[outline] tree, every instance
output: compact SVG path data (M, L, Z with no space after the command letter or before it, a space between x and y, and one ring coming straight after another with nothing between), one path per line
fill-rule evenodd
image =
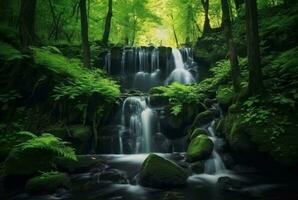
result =
M248 94L254 96L252 95L257 95L262 93L264 89L263 83L263 79L261 65L260 55L259 40L258 29L257 8L257 4L256 0L245 0L246 16L246 21L247 43L248 41L247 47L248 61L249 73L249 77Z
M230 11L229 7L228 0L221 0L223 17L222 25L227 44L227 45L229 49L229 56L231 67L231 74L233 85L234 90L236 93L240 91L240 70L238 60L237 53L234 41L233 40L231 23L230 18Z
M31 1L26 0L22 0L21 3L21 5L19 17L19 33L21 45L22 48L25 49L36 42L35 24L36 6L37 0L29 0Z
M172 13L171 12L172 25L172 29L173 31L176 44L176 47L179 48L179 44L178 37L177 36L175 27L174 22L174 18Z
M211 31L210 21L209 16L209 0L201 0L204 10L204 13L205 17L204 22L203 35Z
M113 14L113 10L112 8L113 4L112 0L108 0L108 11L105 22L105 27L102 41L105 46L107 46L109 39L110 31L111 27L111 23Z
M88 22L87 15L86 0L80 0L80 5L81 23L81 36L82 40L83 56L83 60L85 67L87 67L89 68L91 64L90 63L90 49L88 35Z

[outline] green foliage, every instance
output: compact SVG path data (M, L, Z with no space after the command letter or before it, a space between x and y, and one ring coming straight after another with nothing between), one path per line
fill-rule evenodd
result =
M182 111L183 105L187 104L196 103L201 101L204 99L204 95L198 93L196 85L185 85L178 83L175 82L171 84L172 85L156 87L151 89L150 93L154 95L159 95L168 98L170 103L171 109L171 113L176 116Z
M15 134L15 142L17 139L24 138L20 143L15 144L5 162L4 163L4 173L8 175L30 175L38 173L40 171L47 171L51 170L55 168L54 159L56 156L60 156L70 160L77 160L75 153L73 148L69 147L67 142L62 141L61 139L47 133L37 136L35 134L28 132L23 132Z
M115 82L107 78L105 78L103 73L100 69L91 70L84 68L79 60L73 59L68 59L61 55L53 53L46 49L33 48L34 56L35 63L42 67L47 68L45 69L50 70L58 75L66 78L66 81L63 82L55 87L53 96L56 101L63 99L75 99L79 97L88 98L94 93L98 93L102 96L103 100L109 103L114 101L118 98L120 94L119 87Z
M76 160L76 158L75 153L73 148L67 146L68 144L69 143L63 141L59 138L47 133L42 134L41 136L37 136L31 133L32 138L26 141L15 146L14 151L18 152L22 152L33 149L37 149L46 150L51 152L56 155L64 157L71 160Z
M218 91L217 90L216 98L219 103L224 105L228 105L232 103L232 100L234 96L234 93L232 89L228 87L220 87Z
M212 75L211 77L204 80L198 84L199 93L200 92L206 92L209 90L217 90L218 86L221 84L227 84L230 80L230 64L228 60L220 60L222 61L218 61L215 66L210 69Z
M5 61L10 61L19 60L23 58L22 54L21 53L21 52L16 49L11 45L0 41L0 60Z

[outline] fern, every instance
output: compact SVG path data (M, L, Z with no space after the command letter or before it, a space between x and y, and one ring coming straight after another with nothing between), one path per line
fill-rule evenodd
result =
M40 149L47 150L53 153L71 160L76 160L76 156L73 148L72 148L66 145L69 143L63 141L59 138L47 133L45 133L40 136L39 137L35 136L28 140L15 146L15 151L17 152L21 152L34 149Z

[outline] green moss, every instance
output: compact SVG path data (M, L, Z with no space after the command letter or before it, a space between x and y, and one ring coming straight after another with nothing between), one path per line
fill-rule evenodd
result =
M71 185L71 181L69 176L68 175L64 173L55 172L51 172L49 173L45 173L39 176L33 178L29 180L26 184L26 185L25 189L27 193L32 195L49 194L56 192L59 188L69 189Z
M204 159L209 157L211 155L214 145L212 141L208 136L204 135L199 135L199 136L192 140L188 147L186 154L187 156L187 160L191 162Z
M186 184L187 175L185 171L180 167L174 163L155 154L150 154L146 159L142 165L141 171L140 174L140 184L146 186L158 188L165 188L173 186L180 186Z
M190 140L192 140L196 138L197 136L202 135L208 135L208 132L204 129L200 128L196 128L192 133L190 137Z

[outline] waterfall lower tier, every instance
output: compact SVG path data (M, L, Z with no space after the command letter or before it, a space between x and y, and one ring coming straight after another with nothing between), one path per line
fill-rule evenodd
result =
M212 121L210 125L207 127L210 139L212 140L214 144L214 148L211 156L205 163L205 168L204 173L209 174L217 174L226 171L226 167L219 154L217 151L221 148L222 142L221 144L221 139L216 136L215 133L214 129L215 121Z
M129 146L130 152L137 153L146 153L151 152L151 136L154 129L153 120L154 122L155 115L151 108L148 105L148 101L147 97L128 97L123 103L121 117L121 121L122 127L119 132L120 153L124 153L124 149L123 140L130 140L125 143Z

